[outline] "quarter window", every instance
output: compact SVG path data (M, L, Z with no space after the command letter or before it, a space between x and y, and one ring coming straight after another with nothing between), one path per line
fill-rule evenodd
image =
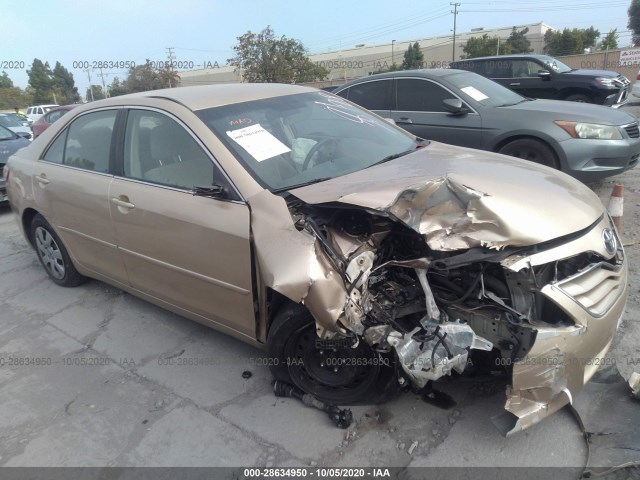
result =
M443 100L448 99L455 98L454 95L435 83L430 81L415 79L397 79L397 111L404 111L443 112L447 112L443 107Z
M128 115L124 151L124 172L126 177L143 180L164 185L192 190L194 186L211 186L215 183L223 183L223 176L215 167L210 158L185 128L169 117L158 112L142 110L131 110Z

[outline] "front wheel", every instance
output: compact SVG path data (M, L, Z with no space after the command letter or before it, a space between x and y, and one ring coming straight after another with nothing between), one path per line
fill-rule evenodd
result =
M283 308L276 316L270 329L267 344L270 368L275 378L295 385L304 391L327 403L339 405L370 404L385 402L398 391L395 357L393 353L380 353L373 350L362 338L355 347L327 348L317 343L316 326L313 318L307 309L299 305L291 305Z
M73 264L67 251L61 240L48 222L41 215L37 214L33 219L31 226L31 233L33 242L39 259L49 277L57 284L66 287L74 287L84 283L87 279L78 272Z
M582 103L593 103L590 97L586 95L582 94L573 94L568 96L563 100L568 101L570 101Z
M498 152L502 154L527 160L553 168L559 169L559 164L555 154L551 148L545 144L535 139L524 138L512 141L503 146Z

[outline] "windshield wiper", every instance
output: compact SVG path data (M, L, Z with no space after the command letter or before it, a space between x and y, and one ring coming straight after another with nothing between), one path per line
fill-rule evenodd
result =
M387 156L369 166L368 168L396 159L400 157L416 151L416 149L424 145L420 145L415 148Z
M324 178L319 178L293 185L270 190L273 193L279 193L299 188L321 182L325 181L330 180L335 177L322 177Z
M517 102L513 103L500 105L499 107L508 107L520 104L526 101L529 101L533 99L525 98Z

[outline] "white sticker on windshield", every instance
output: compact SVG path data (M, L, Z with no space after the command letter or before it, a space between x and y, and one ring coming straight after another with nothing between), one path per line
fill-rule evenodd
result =
M477 101L481 101L486 99L489 98L488 96L483 93L472 86L468 86L468 87L461 88L461 90L472 98Z
M259 162L281 154L291 152L289 148L259 124L255 124L244 128L226 132L228 136L234 140Z

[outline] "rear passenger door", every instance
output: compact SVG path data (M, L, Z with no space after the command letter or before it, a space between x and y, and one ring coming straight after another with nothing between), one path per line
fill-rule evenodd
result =
M117 249L115 237L111 223L108 195L109 187L112 180L113 154L113 133L119 109L108 109L83 114L76 119L58 135L35 166L33 189L36 203L44 216L60 236L78 267L92 271L93 277L103 275L112 280L126 285L127 277Z
M363 82L341 91L337 95L347 99L379 115L384 118L390 118L392 87L392 79L382 79Z
M217 327L228 327L255 340L255 320L252 285L252 270L248 208L224 173L198 139L177 119L163 112L150 109L132 109L128 112L121 155L122 161L121 170L111 186L108 201L120 251L128 272L130 285L137 290L191 314L193 318ZM225 200L193 195L194 186L210 187L215 183L224 186L228 194Z
M454 115L444 110L443 99L460 99L456 95L447 89L431 80L420 78L397 78L395 85L395 107L391 115L397 125L419 137L451 144L475 148L482 148L482 125L480 116L462 101L468 107L469 113L461 115Z

